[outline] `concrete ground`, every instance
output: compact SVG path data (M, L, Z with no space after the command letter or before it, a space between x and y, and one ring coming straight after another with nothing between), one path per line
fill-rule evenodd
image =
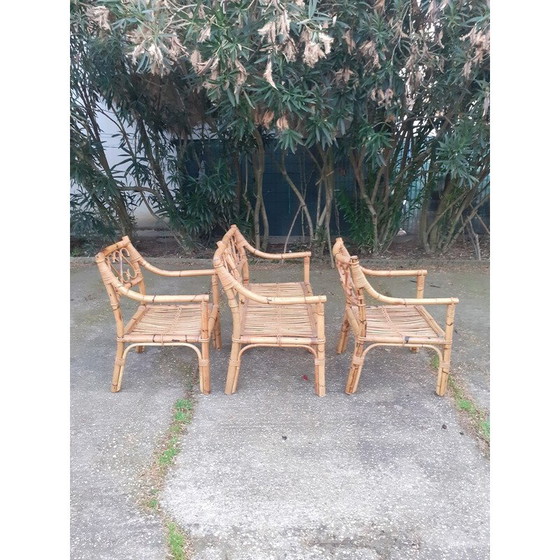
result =
M352 343L345 355L334 353L344 305L337 273L327 265L311 265L314 293L327 295L327 396L320 398L313 393L313 357L303 349L256 348L243 354L237 394L227 397L223 392L230 344L231 316L224 297L222 304L223 350L211 350L212 394L197 396L193 419L180 441L181 449L160 490L161 512L151 512L141 504L146 492L146 476L172 420L174 402L186 396L188 373L197 367L194 351L181 348L148 348L144 354L128 354L121 393L109 392L115 345L115 326L108 299L95 265L74 258L71 273L71 559L168 559L166 524L171 519L187 536L193 560L370 559L482 560L489 557L489 459L484 447L467 425L449 392L444 398L435 396L435 376L427 349L414 354L404 349L376 349L368 354L357 393L351 396L344 393ZM457 382L482 411L489 412L489 263L390 262L381 263L378 268L429 268L426 297L459 296L451 368ZM164 279L147 276L148 284L161 293L207 291L207 279ZM255 280L267 281L299 278L302 268L288 264L252 267ZM389 295L413 296L415 285L407 279L383 280L377 287ZM151 262L165 268L207 267L211 262L159 258Z

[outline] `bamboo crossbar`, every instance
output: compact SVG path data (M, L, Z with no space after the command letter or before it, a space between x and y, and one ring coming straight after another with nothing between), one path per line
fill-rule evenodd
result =
M124 236L122 240L101 250L96 256L96 262L103 260L110 254L125 248L130 252L131 260L137 263L151 272L161 276L170 277L189 277L210 276L215 275L215 270L211 269L187 270L167 270L156 267L147 261L137 250L132 244L128 236Z
M367 280L362 267L360 266L358 258L355 256L350 257L350 269L355 283L357 287L364 288L368 294L380 302L398 305L427 305L438 304L442 305L451 304L456 304L459 302L458 298L397 298L385 295L375 290Z
M212 269L186 270L173 271L161 269L151 264L144 259L139 262L145 268L151 272L157 274L161 276L170 277L191 277L210 276L215 275L215 271Z
M352 256L347 256L340 253L335 253L335 262L339 265L346 265L351 269L354 282L357 287L364 288L369 295L380 302L397 305L440 305L455 304L459 303L458 298L397 298L385 295L374 289L364 276L389 277L413 276L422 277L427 275L427 270L406 270L384 271L375 271L363 268L359 263L358 257ZM423 292L423 283L421 288Z
M397 298L384 295L378 292L367 282L363 287L365 288L366 292L374 298L381 302L397 305L411 306L416 305L442 305L455 304L459 303L458 298Z
M120 294L130 298L131 299L143 303L185 303L209 301L209 294L189 295L143 295L138 293L133 290L126 288L121 284L116 288Z
M398 347L404 346L398 342L377 342L365 346L360 360L363 360L370 350L379 346ZM424 348L429 349L435 351L439 358L442 364L447 366L449 368L449 363L443 364L443 356L440 346L435 345L432 343L418 343L414 346L417 348ZM437 387L436 392L437 394Z
M317 336L313 337L292 337L284 335L278 336L255 336L253 335L249 336L243 335L238 338L232 338L232 341L244 344L255 344L272 346L277 347L310 346L311 344L324 343L325 339L319 339Z
M420 276L427 276L427 270L374 270L368 269L362 266L363 273L369 276L380 277L397 277Z
M244 352L250 349L260 347L278 347L278 345L273 343L267 342L256 342L254 343L246 344L240 351L239 355L241 356ZM303 343L297 343L295 342L289 346L294 347L299 347L307 349L310 352L316 357L317 355L316 349L312 345Z
M261 251L253 247L247 242L243 245L247 249L253 254L258 257L271 260L284 260L295 259L300 258L311 257L311 251L304 252L280 253L270 253Z

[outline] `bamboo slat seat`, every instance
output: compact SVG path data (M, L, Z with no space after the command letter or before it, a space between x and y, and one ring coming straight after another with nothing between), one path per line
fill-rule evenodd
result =
M201 343L204 339L201 324L201 304L183 305L148 305L140 305L130 323L125 328L122 338L123 342L143 342L148 338L155 343L167 343L178 342Z
M201 391L206 394L211 391L209 353L209 342L212 337L216 349L221 347L218 280L213 269L172 271L158 268L146 261L135 248L126 235L122 240L104 249L97 254L95 259L110 300L116 322L117 332L117 348L111 390L117 393L121 388L125 361L129 350L135 347L138 352L142 352L145 346L185 346L194 349L199 361L200 384ZM212 302L208 294L188 295L147 295L142 268L163 277L184 277L211 276ZM128 322L124 324L121 302L123 296L139 303L138 307Z
M239 338L240 342L250 343L254 337L269 337L273 342L284 337L299 338L302 343L309 344L318 344L317 328L314 316L310 311L309 306L304 304L280 305L267 305L248 299L241 311L241 333Z
M445 340L445 333L433 320L423 306L406 306L396 305L394 306L366 306L366 337L369 341L381 343L390 342L395 344L404 343L411 345L415 342L421 343L427 339L433 342L443 344ZM359 308L352 305L352 312L358 322L359 318Z
M262 296L282 297L303 296L313 295L311 287L308 283L302 282L287 282L285 283L249 283L248 288L255 293Z
M315 390L317 395L325 396L325 345L324 308L325 296L314 296L309 281L310 252L279 254L271 254L258 251L249 244L234 224L219 242L213 260L214 266L223 288L227 296L233 319L232 346L225 389L226 395L236 392L242 353L250 348L263 346L284 347L302 347L308 349L315 357ZM300 282L255 283L249 281L249 269L246 250L258 257L266 259L283 259L304 258L304 280Z
M459 300L455 298L424 298L426 270L390 270L386 271L372 270L360 266L358 258L349 254L341 238L337 238L333 248L333 254L346 300L344 317L336 353L343 353L346 349L349 330L353 331L355 346L346 386L347 394L354 393L357 389L364 362L365 355L375 346L395 346L408 347L414 351L421 347L432 348L440 358L435 392L442 397L446 392L450 367L455 307ZM373 288L367 277L403 277L416 276L416 298L397 298L384 295ZM439 325L424 306L441 305L446 306L446 315L444 329ZM376 305L366 305L366 296L374 301Z

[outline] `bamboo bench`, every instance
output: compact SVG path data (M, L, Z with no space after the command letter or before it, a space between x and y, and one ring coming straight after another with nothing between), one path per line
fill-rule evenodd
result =
M387 271L371 270L360 266L358 258L349 254L341 238L337 239L332 249L345 296L345 312L336 353L343 353L346 349L350 327L356 341L346 386L346 393L351 394L357 390L365 356L372 348L379 346L391 346L408 347L414 351L421 347L431 348L436 351L439 358L436 393L442 397L446 392L450 366L455 307L459 300L455 298L423 298L427 270L391 270ZM373 288L366 277L402 277L415 275L417 284L416 289L416 298L397 298L384 295ZM446 305L446 315L444 329L439 325L426 309L428 305ZM366 295L372 298L376 304L372 306L366 305Z
M307 349L315 356L315 391L318 396L325 396L325 340L324 307L326 296L314 296L309 280L310 252L274 254L262 252L251 246L236 226L232 225L219 243L213 259L213 264L227 297L233 320L232 345L225 390L228 395L236 392L239 374L241 356L248 349L258 347L302 347ZM259 258L271 260L304 259L303 282L251 283L247 252Z
M110 300L116 322L117 338L117 348L111 388L114 393L120 391L126 357L130 349L136 348L137 352L142 352L145 346L185 346L194 349L198 357L201 393L209 394L211 389L209 355L209 341L212 336L215 348L221 348L221 338L218 282L213 269L171 271L158 268L146 261L135 248L126 235L121 241L107 247L98 253L95 259ZM211 276L212 302L208 294L190 295L147 295L142 268L163 277L186 277ZM136 311L128 322L124 324L121 306L121 295L140 303Z

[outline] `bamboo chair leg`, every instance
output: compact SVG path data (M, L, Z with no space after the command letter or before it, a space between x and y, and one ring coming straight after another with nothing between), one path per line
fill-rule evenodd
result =
M210 394L211 390L210 372L209 357L209 342L201 342L201 357L199 361L200 389L203 394Z
M451 345L445 345L443 352L443 357L440 356L440 364L438 372L436 391L437 396L444 396L447 389L450 366L451 350Z
M124 357L125 344L122 342L117 342L117 348L112 379L111 391L116 392L120 391L122 382L122 378L124 367Z
M232 342L231 352L226 381L225 393L230 395L236 392L237 388L237 384L239 372L240 362L240 356L241 344L237 342Z
M321 397L325 396L326 392L325 369L325 344L320 342L317 346L317 356L315 362L315 391L317 395Z
M346 316L345 316L342 323L340 335L338 343L336 353L340 354L345 352L347 348L348 336L350 325L348 320Z
M363 342L356 342L351 364L349 371L345 392L349 394L355 393L357 389L363 365L364 358L363 354L364 348Z
M220 315L219 310L216 317L216 319L213 330L213 342L214 348L218 349L222 348L221 325Z

